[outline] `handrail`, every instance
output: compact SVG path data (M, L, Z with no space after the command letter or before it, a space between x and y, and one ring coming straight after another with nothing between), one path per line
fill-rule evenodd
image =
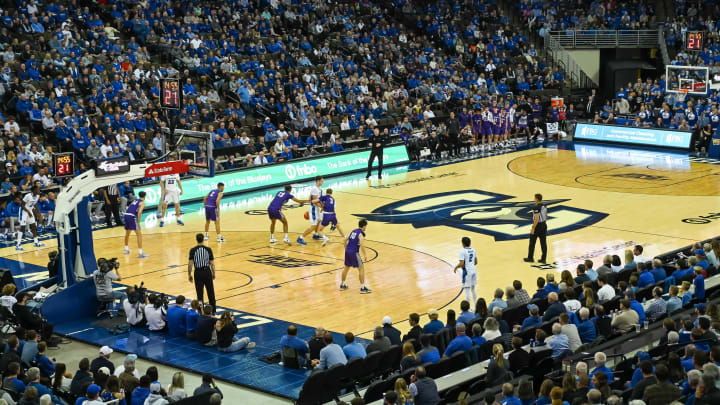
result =
M661 24L658 27L658 43L664 65L669 65L671 61L669 55L666 42L664 28Z
M645 30L579 30L549 31L547 35L565 48L617 48L621 47L628 48L654 48L658 46L660 33L656 30L649 29Z
M577 63L572 55L564 48L562 44L549 34L545 38L545 46L546 54L551 60L553 64L561 67L567 74L572 85L582 88L597 87L597 85L582 69Z

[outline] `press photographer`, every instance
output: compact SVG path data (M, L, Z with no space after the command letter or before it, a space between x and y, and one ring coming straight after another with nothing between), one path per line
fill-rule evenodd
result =
M134 327L144 326L146 324L145 309L148 303L147 289L144 286L144 282L138 287L137 285L128 287L126 291L127 298L121 301L125 312L127 323Z
M116 258L107 259L101 258L97 260L98 270L92 273L96 289L96 295L99 301L120 300L124 297L124 293L113 291L112 282L121 280L121 277L119 273L119 267L120 265Z
M163 294L158 295L152 294L149 297L149 303L145 308L145 314L147 321L149 331L167 331L167 318L168 298Z

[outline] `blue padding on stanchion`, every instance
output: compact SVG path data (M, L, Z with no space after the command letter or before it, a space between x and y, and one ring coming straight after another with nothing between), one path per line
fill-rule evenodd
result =
M97 263L94 251L94 247L92 235L92 223L88 211L89 198L85 197L77 206L75 210L77 213L77 226L75 232L77 231L80 248L81 259L85 270L85 274L89 276L91 274L97 269Z
M42 304L42 314L51 324L59 324L64 322L68 322L90 316L94 317L97 309L96 292L95 285L92 278L88 278L48 297Z

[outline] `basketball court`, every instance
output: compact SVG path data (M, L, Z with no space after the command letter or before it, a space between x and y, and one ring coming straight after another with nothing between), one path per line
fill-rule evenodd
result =
M647 257L717 234L720 162L670 152L633 149L596 144L578 144L561 147L541 147L449 164L420 164L390 168L382 180L365 181L363 173L326 179L322 189L333 188L339 222L348 234L362 217L368 219L366 276L373 293L360 295L356 272L350 270L347 292L338 290L344 255L342 240L337 231L331 233L331 242L323 248L320 241L307 238L307 247L293 242L309 223L302 217L307 208L292 203L284 212L289 221L292 245L269 243L269 222L265 209L279 188L224 197L221 209L222 233L228 242L217 244L212 225L208 245L215 251L217 274L215 285L218 305L248 315L240 329L258 342L258 350L278 351L277 340L289 322L310 327L322 326L337 333L350 331L368 339L384 315L389 315L401 330L408 330L407 317L412 312L426 314L429 308L459 308L461 275L453 273L462 236L469 236L478 254L478 295L490 300L496 287L509 286L517 278L532 295L537 277L548 272L574 271L576 265L587 258L599 265L606 254L623 255L624 250L636 244L644 245ZM129 244L134 254L123 255L123 230L118 227L93 232L96 257L120 257L123 285L144 283L151 290L194 297L194 285L187 280L187 252L195 243L195 234L204 230L202 202L183 204L185 226L178 226L171 216L160 229L155 209L147 210L142 219L146 259L138 259L134 236ZM542 193L549 210L548 265L525 264L533 193ZM48 250L56 249L56 242L48 239L46 248L30 248L18 255L11 247L0 250L4 260L39 272L46 263ZM295 186L294 195L306 199L309 183ZM282 236L280 224L275 237Z

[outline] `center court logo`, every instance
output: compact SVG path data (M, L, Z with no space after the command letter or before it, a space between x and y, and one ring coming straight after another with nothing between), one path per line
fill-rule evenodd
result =
M304 163L302 165L298 164L299 165L294 165L290 164L285 167L285 174L288 179L294 179L298 176L311 176L317 174L317 170L316 166L312 165L309 166Z
M517 197L478 190L464 190L420 196L381 206L368 214L355 214L357 216L371 221L400 224L410 224L416 228L439 226L447 226L492 236L497 241L503 241L527 238L531 227L534 202L530 201L511 202L507 201ZM567 199L544 200L548 210L548 234L553 235L577 230L594 224L605 218L609 214L566 206L561 204L571 200Z

